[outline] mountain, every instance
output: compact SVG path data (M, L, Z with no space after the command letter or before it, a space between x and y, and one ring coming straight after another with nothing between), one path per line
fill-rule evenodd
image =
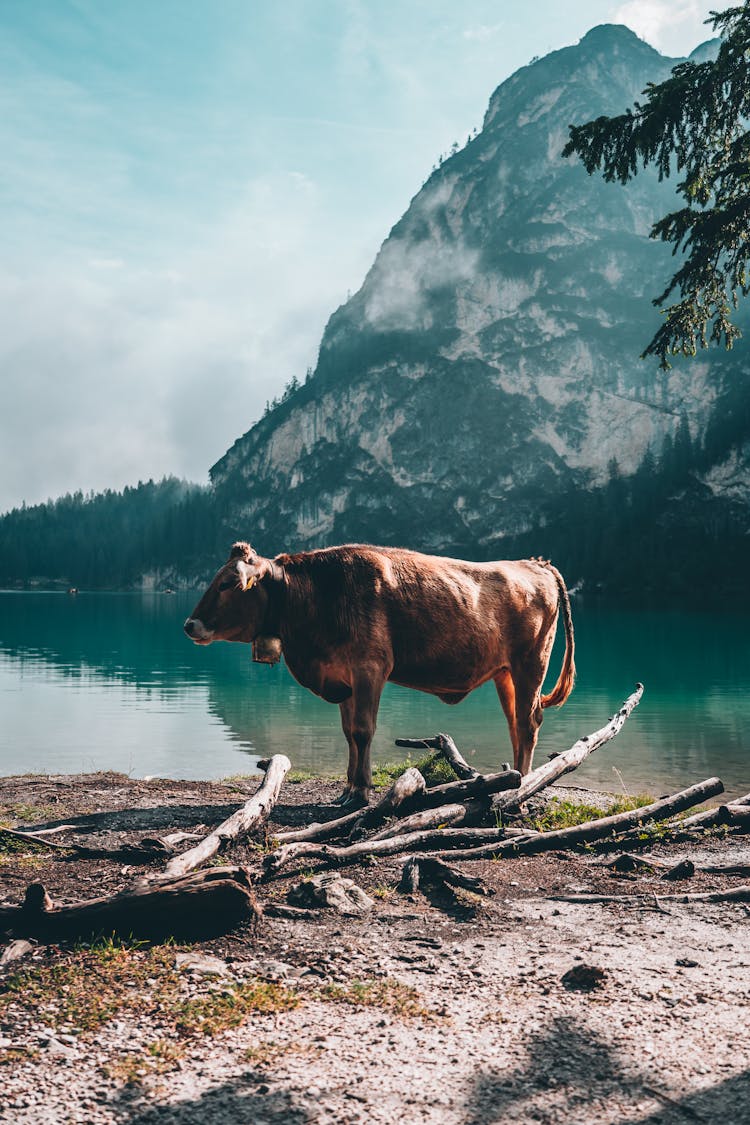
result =
M665 58L623 26L594 27L577 45L559 50L520 69L493 92L481 131L435 170L390 232L357 294L332 314L324 333L315 370L301 386L295 379L277 405L236 442L211 471L213 491L176 504L165 535L156 535L151 497L136 497L143 524L138 548L117 582L191 582L211 574L231 537L249 539L265 554L348 541L369 541L481 559L543 554L554 558L570 581L620 597L697 601L750 598L743 577L750 567L750 366L745 339L729 354L712 348L664 373L638 357L659 322L652 300L675 270L669 248L648 239L652 222L675 206L674 182L643 171L626 187L588 176L578 162L560 157L571 124L624 111L649 83L663 80L678 60ZM0 569L2 581L27 582L22 560L39 558L51 527L71 545L59 569L76 586L83 571L97 584L112 582L105 551L96 567L80 543L82 522L100 510L87 499L82 508L56 505L8 515L0 523L0 550L20 563ZM131 535L134 506L105 499L104 510ZM692 57L710 59L717 44L706 43Z
M625 187L606 183L560 155L571 123L624 111L650 81L660 82L674 65L622 25L594 27L577 45L557 51L517 71L493 93L480 133L432 174L383 244L360 290L332 315L325 330L314 375L246 433L211 470L212 481L232 524L268 552L352 540L400 543L427 550L497 558L547 526L575 496L605 488L613 474L628 479L675 438L682 419L695 452L727 400L747 400L740 346L730 357L710 351L664 375L637 357L655 330L658 315L650 301L674 270L669 249L648 239L651 223L675 204L674 184L646 171ZM691 508L715 500L741 512L750 497L749 459L734 447L715 449L712 463L693 466ZM703 59L713 48L709 43L695 53Z

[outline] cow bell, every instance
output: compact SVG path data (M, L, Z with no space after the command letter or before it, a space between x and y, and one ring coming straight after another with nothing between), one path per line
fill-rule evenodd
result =
M271 636L258 636L252 643L252 658L254 662L274 665L280 661L282 654L282 644L280 638Z

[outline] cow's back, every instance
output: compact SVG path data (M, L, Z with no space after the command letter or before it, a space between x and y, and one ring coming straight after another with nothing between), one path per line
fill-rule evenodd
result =
M349 545L277 558L287 573L293 595L284 647L291 665L321 660L334 663L342 677L353 663L370 661L388 664L388 677L396 682L429 691L465 693L511 664L515 654L532 647L539 635L552 625L558 608L556 583L545 567L532 561L475 563L392 548Z

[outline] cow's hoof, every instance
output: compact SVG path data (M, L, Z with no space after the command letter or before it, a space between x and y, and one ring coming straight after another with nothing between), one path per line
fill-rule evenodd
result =
M341 794L331 802L334 805L343 806L348 803L352 796L352 789L345 788Z
M335 803L340 805L343 811L350 812L369 806L369 800L367 796L355 790L351 790L342 794Z

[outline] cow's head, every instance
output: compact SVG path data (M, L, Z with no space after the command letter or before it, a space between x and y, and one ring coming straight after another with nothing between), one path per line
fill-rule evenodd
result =
M208 588L184 624L184 631L196 644L207 644L219 640L249 643L261 632L268 604L269 583L278 577L279 568L269 560L258 556L249 543L239 542L233 545L229 558L216 575Z

